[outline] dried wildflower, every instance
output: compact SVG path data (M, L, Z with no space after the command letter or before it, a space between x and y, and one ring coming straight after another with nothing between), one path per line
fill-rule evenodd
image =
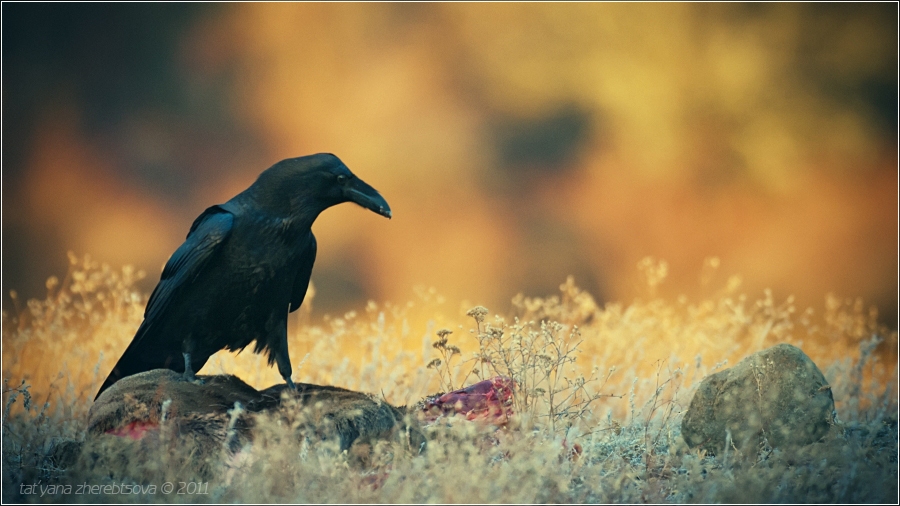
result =
M475 318L476 322L480 324L484 322L484 317L488 314L488 310L482 306L477 306L467 311L466 315Z
M652 257L649 256L642 259L638 264L638 268L641 273L642 274L647 285L653 290L664 281L668 273L668 265L666 261L662 260L658 261Z
M371 445L361 478L392 475L390 483L367 488L335 486L357 478L328 446L321 445L308 425L315 422L305 410L283 420L262 420L256 427L258 437L227 462L235 481L244 480L237 499L277 501L289 496L309 502L367 501L372 502L448 502L448 490L458 502L500 497L508 502L642 502L733 501L734 497L774 501L789 498L837 502L889 502L893 497L869 483L892 483L896 473L896 381L893 376L870 395L865 378L877 379L871 366L881 348L896 348L897 332L879 330L876 313L857 300L833 297L817 311L791 308L795 301L753 303L756 298L722 290L709 301L609 303L591 313L566 291L553 304L545 297L533 313L521 307L509 324L484 318L467 345L476 345L475 354L462 354L432 325L415 344L426 349L417 355L403 353L393 362L387 340L411 335L407 305L381 304L361 322L340 320L333 326L303 326L290 338L316 344L298 366L309 383L352 384L371 392L381 391L385 401L415 398L421 387L404 364L426 365L441 391L467 393L471 402L473 385L503 373L519 382L502 410L520 419L502 430L470 424L468 415L426 426L437 442L431 455L403 459L385 440ZM736 343L773 335L801 321L808 326L799 334L826 365L832 345L845 339L859 339L858 362L841 363L818 392L833 390L853 424L828 419L854 440L853 446L817 444L802 455L785 455L761 443L757 464L742 468L740 482L720 457L689 449L677 436L687 387L735 358L730 351ZM100 276L89 268L80 294L70 293L71 276L60 276L53 298L28 304L38 317L4 315L4 364L10 379L38 375L40 361L64 363L61 356L79 352L80 363L69 358L67 373L80 372L79 386L109 366L122 339L140 323L146 302L128 273L103 270ZM68 478L44 464L49 439L77 437L90 403L43 403L52 380L39 377L33 389L16 379L0 382L4 387L4 462L23 482ZM515 473L499 473L500 480L475 480L466 489L437 487L450 473L494 476L498 464L515 467ZM674 345L674 368L648 378L643 363ZM151 479L182 471L153 460L145 463L133 461L127 465ZM348 344L372 351L365 370L339 352ZM231 431L244 421L232 412L215 429L237 447ZM254 481L275 471L277 496ZM546 465L578 456L576 441L584 448L577 465ZM601 399L621 390L627 392L622 402L606 403ZM78 470L87 477L104 476L99 468ZM766 480L778 485L778 489L746 486ZM319 366L308 371L302 365L315 354ZM455 333L474 327L467 316L468 327L451 322ZM436 336L444 342L434 351L426 350ZM539 480L514 480L523 475L547 476ZM134 412L149 413L151 405L133 407ZM795 342L797 337L785 330L784 339ZM617 367L629 373L612 378ZM177 458L183 450L173 445L171 450ZM441 466L428 463L439 454ZM702 355L689 346L705 346ZM447 407L457 410L457 397Z

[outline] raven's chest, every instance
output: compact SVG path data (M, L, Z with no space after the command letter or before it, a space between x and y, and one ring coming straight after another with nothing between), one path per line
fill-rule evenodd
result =
M309 253L312 234L310 230L295 230L278 220L258 220L243 224L235 229L226 246L227 252L225 269L242 291L238 297L253 305L263 304L267 301L277 299L279 303L288 298L299 267Z

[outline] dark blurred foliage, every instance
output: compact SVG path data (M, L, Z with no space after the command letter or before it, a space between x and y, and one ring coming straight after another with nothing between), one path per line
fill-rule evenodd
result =
M199 19L214 16L228 5L196 3L153 4L47 3L3 3L3 211L7 217L21 212L22 204L15 193L28 166L26 160L41 122L71 108L77 108L77 126L86 138L104 148L104 155L117 170L109 176L120 178L187 214L193 212L188 198L204 181L202 168L242 150L258 151L258 138L233 118L228 98L232 92L229 76L201 86L189 81L179 49L187 32ZM65 273L67 258L59 254L69 247L54 229L30 226L26 223L3 220L3 289L15 288L27 296L39 296L47 275Z
M896 65L893 74L889 71L862 77L849 72L835 72L834 61L829 59L829 53L838 51L837 45L842 41L834 36L835 31L840 29L840 25L848 20L852 20L861 25L885 26L897 29L896 11L890 5L871 3L864 5L854 5L847 3L804 4L804 15L811 18L810 23L804 23L799 37L803 42L800 46L797 60L798 70L802 78L814 84L821 93L838 102L862 110L873 119L879 130L886 138L896 137L898 125L898 95ZM886 56L896 55L896 48L885 45Z
M192 90L185 81L177 50L185 33L198 18L211 15L223 6L200 3L171 4L163 8L151 4L43 3L3 3L4 137L4 178L16 178L24 168L24 154L37 126L35 120L63 106L77 103L81 128L91 136L107 140L110 148L115 148L130 117L150 111L169 122L170 127L193 137L184 141L186 147L210 135L231 136L234 141L247 132L228 131L230 115L225 97L230 91L223 81L221 90ZM188 192L189 160L158 159L139 164L122 164L122 175L179 200L179 195L171 195L172 191ZM190 155L191 149L172 150L170 157Z
M569 105L550 111L547 115L532 119L521 119L501 118L492 128L492 144L498 152L498 168L510 172L509 183L516 185L528 180L529 173L560 173L572 167L576 157L589 139L587 134L590 127L591 113L578 109L577 105Z

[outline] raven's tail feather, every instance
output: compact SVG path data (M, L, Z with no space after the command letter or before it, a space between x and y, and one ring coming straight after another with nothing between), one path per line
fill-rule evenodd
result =
M156 369L169 369L182 374L185 370L185 363L180 344L166 343L160 343L157 335L148 339L142 326L106 379L95 396L95 400L107 389L121 379L136 374ZM209 359L210 355L202 351L196 351L191 354L191 367L195 373L200 371Z
M95 400L108 388L121 379L136 374L154 369L167 368L180 373L184 373L184 364L180 349L170 350L164 346L160 349L155 349L151 344L155 340L146 338L147 328L142 324L135 336L106 379L95 396Z

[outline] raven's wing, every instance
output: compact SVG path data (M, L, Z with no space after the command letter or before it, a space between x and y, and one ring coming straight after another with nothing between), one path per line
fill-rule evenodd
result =
M317 250L317 243L314 236L310 231L308 241L301 259L301 263L294 281L291 296L289 312L293 312L300 307L306 295Z
M174 346L158 342L159 337L152 331L165 315L165 310L173 302L177 304L181 292L196 279L220 249L232 230L234 215L218 206L209 207L195 220L185 241L172 255L163 270L160 281L150 296L144 315L144 319L135 336L98 392L98 397L103 391L121 378L149 370L166 367L182 372L183 362L177 359L181 356L181 349L168 349ZM172 356L176 357L173 364Z
M161 314L182 288L190 284L194 281L230 234L233 225L234 215L218 206L210 206L193 223L185 241L172 255L163 270L160 281L150 296L144 315L144 322L152 324L154 319ZM134 340L140 336L140 329Z

